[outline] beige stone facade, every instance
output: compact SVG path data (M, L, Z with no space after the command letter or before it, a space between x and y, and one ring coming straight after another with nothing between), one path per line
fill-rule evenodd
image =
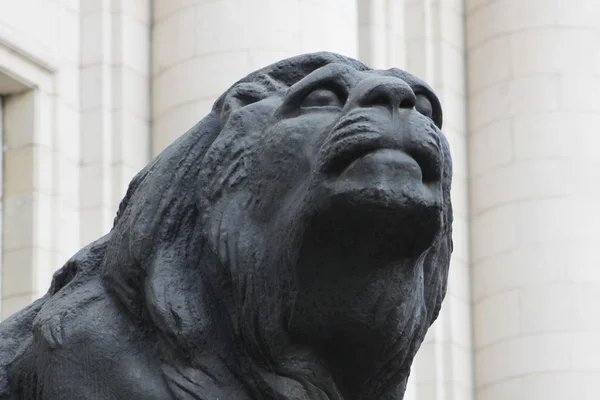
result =
M329 50L356 57L376 68L401 67L430 82L439 95L445 110L444 126L454 155L455 247L447 296L441 316L430 331L414 364L406 400L593 400L600 398L600 136L600 0L0 0L0 91L1 173L0 320L45 293L52 273L79 248L109 230L118 203L133 175L164 147L207 113L216 97L236 79L257 68L281 58L310 51Z

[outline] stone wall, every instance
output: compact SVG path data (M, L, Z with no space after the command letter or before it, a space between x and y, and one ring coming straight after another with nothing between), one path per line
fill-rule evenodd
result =
M4 98L4 150L2 286L1 316L5 316L21 308L46 291L52 274L58 266L80 246L78 181L79 169L79 14L77 1L22 1L0 1L0 93Z
M516 0L474 1L467 2L470 139L472 246L477 399L482 400L576 399L581 400L597 399L600 393L600 232L597 227L600 223L600 168L598 127L600 120L600 53L597 46L600 35L600 2L593 0L550 1L542 0Z
M10 0L0 2L0 94L4 99L3 237L1 318L6 317L46 292L53 273L82 246L106 233L110 227L119 202L132 176L150 160L150 1L116 0Z

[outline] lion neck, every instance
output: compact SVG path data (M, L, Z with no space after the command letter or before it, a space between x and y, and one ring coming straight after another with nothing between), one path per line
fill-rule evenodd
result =
M311 282L311 287L298 295L295 312L290 324L290 330L293 340L310 348L331 374L343 399L365 400L370 399L402 398L414 356L426 330L426 325L421 317L424 312L422 303L414 296L406 295L406 301L396 307L398 292L409 292L412 286L390 288L389 282L403 282L419 281L420 275L417 261L413 259L397 259L392 262L382 259L375 261L366 256L362 257L356 251L351 260L341 257L325 258L321 252L320 262L302 265L306 254L300 256L298 269L305 271L307 282L317 276L321 279L319 283Z
M377 234L385 225L369 226L360 221L335 216L330 220L323 218L309 225L305 232L295 266L297 293L288 328L293 342L308 347L330 373L343 399L402 399L413 358L425 334L427 326L425 305L422 297L424 251L418 252L414 248L402 249L395 240ZM388 232L393 235L402 232Z
M232 271L253 271L253 281L245 281L242 296L238 284L233 281L227 294L223 292L221 268L216 269L211 285L219 296L215 303L221 303L223 314L230 313L227 318L219 318L221 327L210 340L220 345L212 346L233 374L242 387L248 388L250 398L298 400L341 400L402 399L413 356L425 333L423 303L419 297L419 285L423 282L422 253L415 256L414 251L405 252L390 244L398 242L379 237L366 238L357 230L346 229L362 225L350 220L347 225L336 223L306 225L304 230L295 223L285 224L291 232L268 230L278 234L279 241L259 229L257 233L249 229L253 224L246 224L243 230L231 231L227 236L215 237L212 248L233 249L230 257L215 256ZM262 246L252 244L258 238L267 243L280 243L285 237L289 242L261 253L251 253ZM282 272L286 270L294 271L296 277L286 290L281 290ZM248 291L248 283L261 289ZM243 303L255 305L250 308L239 308ZM304 232L300 237L294 237L296 232ZM242 275L233 274L234 281Z

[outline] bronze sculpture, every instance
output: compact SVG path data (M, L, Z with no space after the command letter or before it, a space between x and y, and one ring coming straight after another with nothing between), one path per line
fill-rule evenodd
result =
M442 113L438 99L426 83L399 69L375 71L355 60L331 53L315 53L284 60L254 72L236 83L217 100L210 114L166 149L133 179L110 233L80 251L56 273L47 295L0 324L0 400L27 399L340 399L371 400L402 399L412 360L428 328L437 316L445 293L452 244L451 161L447 142L441 131Z

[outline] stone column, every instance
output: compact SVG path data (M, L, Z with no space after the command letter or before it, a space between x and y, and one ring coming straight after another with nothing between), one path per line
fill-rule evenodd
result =
M312 51L328 50L354 57L358 56L357 12L356 0L219 0L208 2L200 0L189 0L184 2L168 0L154 0L153 55L153 154L156 154L208 113L215 99L234 82L253 70L286 57Z
M472 243L477 400L596 399L600 391L600 169L599 147L600 96L600 2L593 0L469 0L467 6Z
M444 110L444 123L443 130L449 142L453 159L453 171L452 198L454 213L453 235L454 249L451 261L447 294L439 317L429 331L413 365L416 400L468 400L473 398L472 331L470 281L471 277L469 239L468 170L466 115L466 96L464 14L463 2L454 0L404 0L404 43L406 64L402 67L419 76L431 85L440 99Z
M111 229L118 205L125 194L130 181L150 160L150 18L151 0L81 0L81 150L81 240L84 245L107 233Z

